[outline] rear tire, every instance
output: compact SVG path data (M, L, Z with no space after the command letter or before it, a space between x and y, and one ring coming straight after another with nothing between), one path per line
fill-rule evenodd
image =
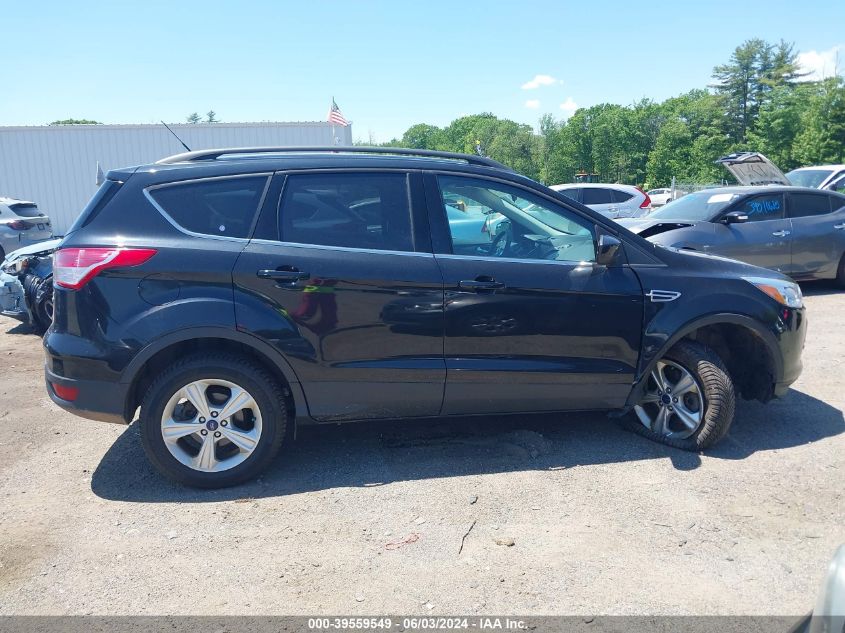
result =
M239 484L256 476L265 470L276 456L285 437L288 422L282 385L261 366L246 358L229 354L199 353L189 356L166 369L150 386L141 405L140 432L143 448L152 465L161 473L179 483L197 488L220 488Z
M636 405L634 413L626 417L626 426L635 432L658 442L688 451L699 451L715 444L727 435L734 418L736 401L735 388L728 372L720 357L708 347L691 341L680 341L658 363L665 367L663 374L673 372L680 378L674 383L671 377L660 379L668 389L655 389L655 372L649 378L641 402ZM686 394L682 394L680 406L670 388L681 384L685 370L695 383ZM686 420L697 420L699 424L694 429L682 423ZM661 413L665 416L663 425L653 422ZM684 395L688 396L688 402L684 403Z

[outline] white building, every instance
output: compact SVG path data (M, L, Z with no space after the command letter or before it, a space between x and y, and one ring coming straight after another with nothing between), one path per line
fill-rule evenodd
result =
M142 125L76 125L0 127L0 195L35 202L51 219L55 234L63 235L96 190L97 164L106 172L110 169L154 162L161 158L185 151L181 144L163 125L146 124ZM316 146L351 145L351 127L334 127L324 122L307 122L289 123L268 122L258 123L177 124L169 126L192 150L252 146Z

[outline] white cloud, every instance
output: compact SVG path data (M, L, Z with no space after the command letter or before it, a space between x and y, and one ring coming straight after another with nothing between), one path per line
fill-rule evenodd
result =
M553 85L557 83L564 83L549 75L538 74L531 80L525 83L520 87L524 90L529 90L538 88L541 86L546 86Z
M564 118L568 118L570 116L578 109L578 105L570 95L564 102L560 104L560 109L564 111Z
M820 51L812 50L799 53L797 57L797 63L800 69L804 72L810 73L803 79L807 81L818 80L831 77L837 73L842 73L843 69L839 63L839 54L845 46L839 44L826 51Z
M540 106L540 101L535 99L533 100L527 100L524 104L526 108L533 109L538 109Z

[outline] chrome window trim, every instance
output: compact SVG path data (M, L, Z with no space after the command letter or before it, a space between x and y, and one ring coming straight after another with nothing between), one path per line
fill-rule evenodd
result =
M252 244L268 245L286 247L347 252L355 253L372 254L402 255L405 256L433 258L433 253L415 251L401 251L361 248L341 246L296 243L256 238L248 241Z
M494 262L526 263L535 264L558 265L566 265L577 268L582 267L590 267L594 268L600 266L595 262L580 260L557 260L527 259L474 255L436 254L436 259L449 259Z
M272 179L273 172L257 172L255 173L238 174L173 181L149 186L143 189L144 196L151 204L175 229L188 236L242 243L250 242L250 237L238 237L209 234L192 231L182 226L152 197L151 192L165 188L206 181L225 180L254 177L265 177L266 181L247 235L251 235L258 220L259 212L263 207Z

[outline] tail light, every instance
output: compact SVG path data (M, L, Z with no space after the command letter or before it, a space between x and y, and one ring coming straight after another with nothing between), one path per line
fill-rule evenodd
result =
M634 187L644 195L644 199L639 208L647 208L651 206L652 202L648 194L639 187Z
M33 224L22 220L14 220L6 225L15 230L27 230L32 228Z
M89 281L101 272L111 268L137 266L149 260L158 251L154 249L132 248L101 248L66 248L56 251L54 258L54 281L56 286L76 290L80 289Z

